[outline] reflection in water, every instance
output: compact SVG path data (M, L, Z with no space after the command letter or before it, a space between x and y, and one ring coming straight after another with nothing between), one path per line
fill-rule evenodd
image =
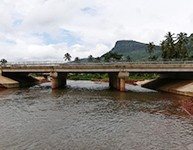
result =
M193 117L193 98L189 99L184 99L180 101L181 107L186 113L192 117Z
M64 89L60 89L52 90L50 84L46 83L39 86L35 86L30 88L0 91L0 149L79 149L132 149L136 150L143 149L175 149L186 150L192 145L193 133L193 121L189 116L185 110L192 114L192 99L189 97L180 96L148 90L137 86L127 85L127 92L110 91L107 83L84 81L68 81L68 86Z

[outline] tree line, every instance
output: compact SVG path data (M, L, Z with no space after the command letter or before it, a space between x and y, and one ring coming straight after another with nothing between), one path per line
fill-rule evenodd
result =
M162 40L160 44L161 50L161 56L162 60L192 60L193 56L190 50L192 49L193 51L193 36L188 37L187 34L182 32L176 35L174 33L168 32L165 36L163 42ZM154 55L155 49L155 45L153 42L149 42L151 43L147 44L147 49L146 49L149 54L149 60L155 60L159 57Z

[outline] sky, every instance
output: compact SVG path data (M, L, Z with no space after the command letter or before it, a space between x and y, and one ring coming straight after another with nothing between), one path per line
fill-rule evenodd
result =
M193 31L193 1L191 0L0 0L0 59L4 58L9 61L62 61L65 53L69 53L73 60L75 57L86 58L90 55L94 57L98 57L112 49L116 41L121 40L133 40L146 43L153 42L156 44L160 44L160 42L168 31L175 33L186 32L189 36Z

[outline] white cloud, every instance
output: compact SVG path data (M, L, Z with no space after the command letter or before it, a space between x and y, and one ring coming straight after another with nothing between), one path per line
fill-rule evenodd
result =
M140 0L118 0L105 1L103 0L35 0L31 1L23 0L2 0L0 4L0 58L5 58L9 60L46 60L50 59L61 60L65 52L69 52L74 58L78 56L81 58L91 55L95 57L99 56L111 49L117 40L126 39L131 40L135 40L143 42L148 42L152 41L159 44L165 34L169 31L177 33L182 32L186 32L189 34L192 32L193 14L192 6L193 4L192 0L156 0L148 0L144 1ZM48 39L44 36L37 36L37 34L44 34L49 36L52 38Z

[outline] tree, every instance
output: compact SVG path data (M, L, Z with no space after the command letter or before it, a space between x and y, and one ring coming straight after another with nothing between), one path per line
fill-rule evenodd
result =
M115 52L109 52L102 56L103 57L104 57L105 62L113 61L117 61L121 60L121 59L123 55Z
M78 62L80 61L79 57L75 57L75 60L73 61Z
M174 37L173 36L175 35L170 32L168 32L165 37L165 41L164 39L161 43L162 57L162 58L168 60L172 60L170 59L177 57L175 56L176 54L175 48L175 44Z
M188 51L187 46L188 42L188 38L186 33L182 33L182 32L178 34L177 35L176 41L177 39L177 41L175 45L176 53L176 58L181 59L189 58L188 57Z
M120 60L122 61L120 62L126 62L127 61L127 57L123 55Z
M189 37L189 40L190 48L193 49L193 35L192 33Z
M189 60L193 60L193 35L192 33L189 37L189 45L191 52L189 50L189 54L188 58Z
M71 59L71 55L68 53L67 52L64 56L64 60L66 61L70 61Z
M100 62L100 57L97 57L95 58L96 62Z
M153 54L155 50L155 44L153 42L149 42L149 44L147 44L147 49L146 50L149 54L149 60L153 60L151 59L154 58Z
M94 59L92 55L89 55L88 58L88 62L93 62L93 58Z
M5 59L1 59L0 61L1 65L5 65L7 62L7 60Z
M131 60L130 54L129 56L128 54L126 58L129 63Z

